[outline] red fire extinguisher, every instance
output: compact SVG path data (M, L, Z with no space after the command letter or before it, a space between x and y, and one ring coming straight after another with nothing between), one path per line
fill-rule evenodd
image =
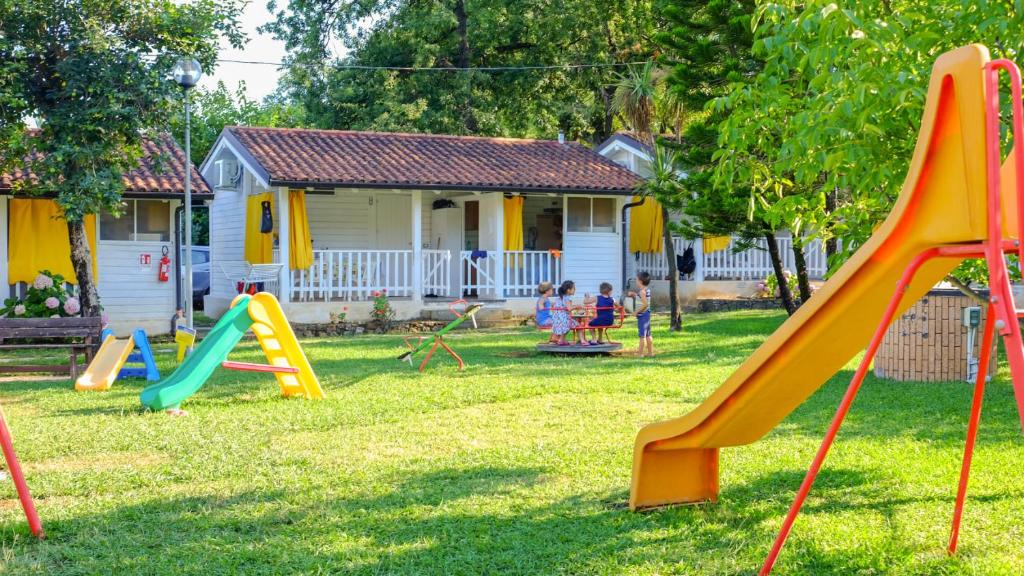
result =
M165 282L169 281L169 275L171 262L168 255L169 251L165 245L162 250L162 257L159 262L158 273L158 280L161 282Z

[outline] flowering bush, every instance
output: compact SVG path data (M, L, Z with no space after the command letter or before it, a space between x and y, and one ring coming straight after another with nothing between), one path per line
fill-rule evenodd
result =
M758 283L758 292L757 296L763 298L779 298L781 294L778 281L774 273L767 276L764 280ZM798 278L788 270L784 270L784 277L791 293L796 297L799 293Z
M386 288L381 291L374 291L372 295L374 299L371 314L372 320L376 322L378 329L382 332L388 332L391 328L394 321L395 312L390 303Z
M348 307L344 306L340 312L330 312L329 315L331 323L344 323L346 319L347 315Z
M24 299L8 298L3 302L3 306L0 310L0 316L12 318L54 318L76 316L81 312L81 306L80 301L64 288L65 279L60 275L44 270L39 274L28 288Z

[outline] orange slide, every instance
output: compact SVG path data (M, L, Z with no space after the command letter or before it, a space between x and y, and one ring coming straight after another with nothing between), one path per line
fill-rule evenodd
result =
M940 55L934 66L915 152L902 191L891 213L869 240L710 397L686 416L645 426L635 440L630 505L632 509L680 503L717 500L718 488L719 448L752 443L769 432L868 344L906 267L922 252L935 246L981 242L988 238L985 89L983 70L990 59L986 47L973 45ZM909 285L896 311L905 311L956 266L962 257L939 257L925 262ZM1016 197L1008 192L1002 194L1003 238L1017 238ZM1010 161L1002 169L1002 190L1013 190L1015 178Z

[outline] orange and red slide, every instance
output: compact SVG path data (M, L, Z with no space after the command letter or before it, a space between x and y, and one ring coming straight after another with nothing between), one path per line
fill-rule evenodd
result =
M1000 168L998 115L985 112L998 109L998 70L1017 74L1015 65L990 60L986 47L973 45L942 54L934 65L915 152L902 190L891 213L868 241L714 393L688 415L643 427L635 440L630 505L633 509L691 502L716 501L719 491L719 449L751 443L768 433L866 346L869 350L822 446L762 573L768 572L869 365L871 356L891 318L907 309L966 257L984 257L988 261L993 295L1004 299L991 316L999 334L1007 339L1011 367L1018 386L1024 385L1024 355L1002 252L1018 250L1018 208L1014 161L1024 162L1024 151L1018 143L1013 158ZM960 492L965 489L973 437L970 433ZM960 494L950 549L954 549L962 498ZM1024 389L1017 388L1018 406L1024 399ZM1019 109L1019 92L1013 104ZM980 414L980 395L975 400Z

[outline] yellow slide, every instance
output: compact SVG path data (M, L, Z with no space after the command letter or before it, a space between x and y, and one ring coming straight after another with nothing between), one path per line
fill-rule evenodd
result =
M251 327L261 346L270 365L281 367L293 367L298 369L298 373L275 372L283 396L299 395L311 399L324 399L324 393L277 299L267 293L258 293L249 300L248 311L253 323Z
M75 389L81 391L89 390L96 391L104 391L110 389L134 348L134 342L131 336L124 340L119 340L110 334L104 341L96 355L84 373L76 380Z
M915 152L902 191L891 213L869 240L708 399L686 416L645 426L635 440L630 506L634 508L718 499L719 448L750 443L765 435L865 347L880 320L904 269L921 251L939 244L977 242L986 238L986 155L983 68L990 59L986 47L973 45L941 55L934 66ZM957 258L937 258L923 265L902 300L899 312L906 310L959 263ZM1004 236L1017 238L1016 201L1013 194L1003 194ZM1013 190L1012 163L1003 166L1003 190Z

